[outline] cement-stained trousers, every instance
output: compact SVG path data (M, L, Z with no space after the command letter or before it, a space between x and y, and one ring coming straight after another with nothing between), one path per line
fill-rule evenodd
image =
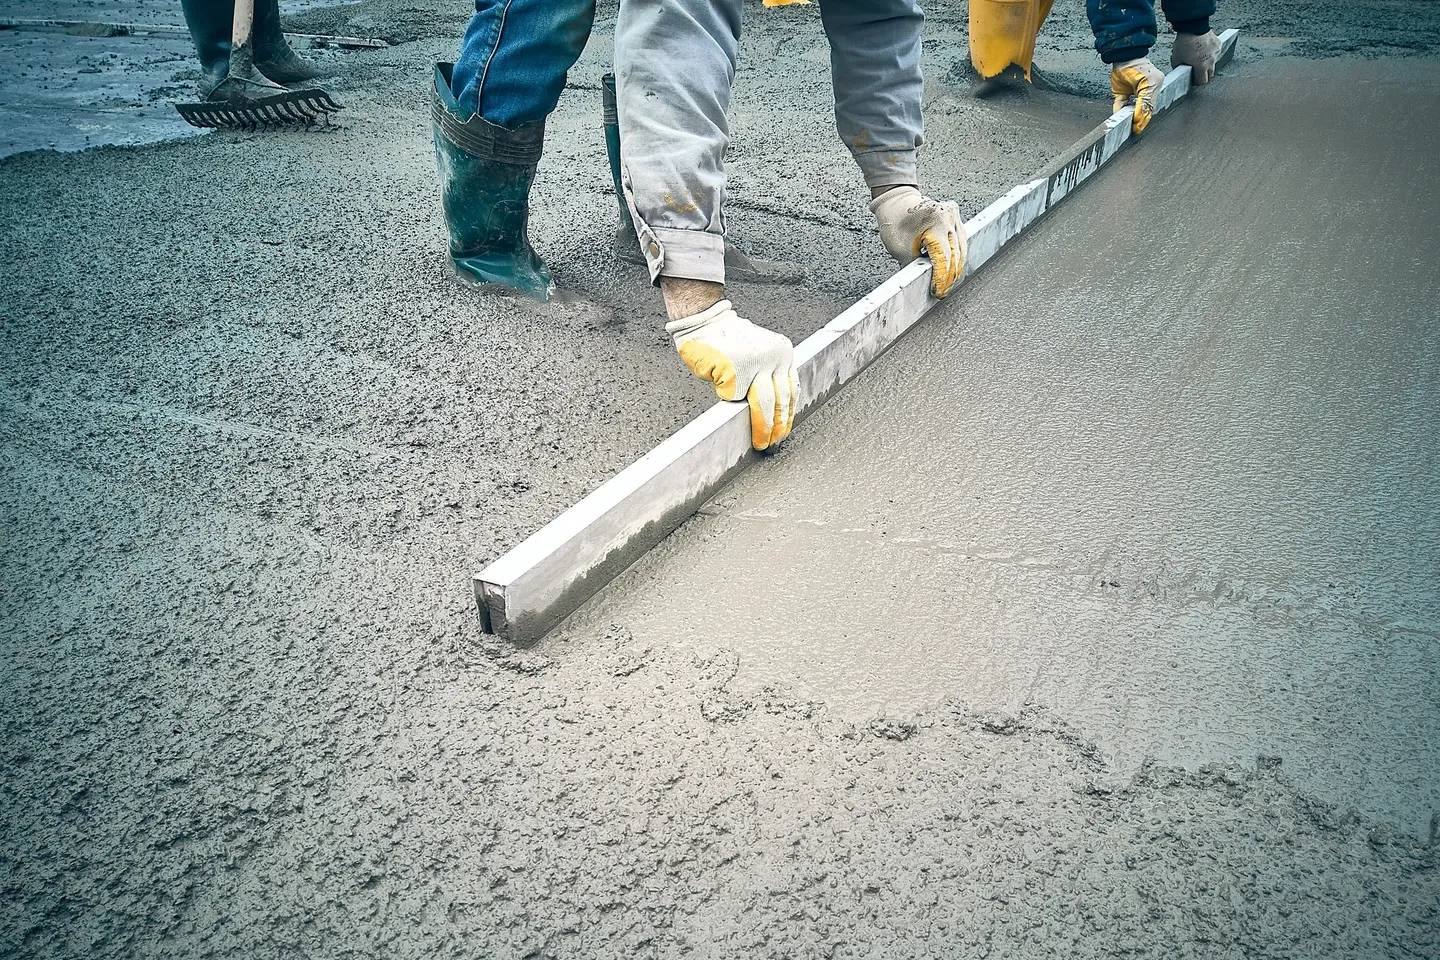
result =
M728 112L741 32L742 0L623 0L620 10L615 43L623 181L653 282L663 275L724 283L724 155L728 141ZM916 151L923 141L921 55L923 15L916 0L821 0L820 13L830 44L837 130L871 187L916 183Z

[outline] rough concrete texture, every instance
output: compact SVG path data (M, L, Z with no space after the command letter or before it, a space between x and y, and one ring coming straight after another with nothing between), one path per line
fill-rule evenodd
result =
M785 684L746 690L737 645L698 652L668 638L597 625L579 654L505 650L479 637L467 577L708 403L704 388L681 377L644 279L603 253L613 221L596 108L614 14L608 3L555 121L536 199L535 236L574 299L541 307L469 294L446 279L425 111L428 61L452 55L464 9L413 0L305 14L296 26L410 40L389 50L348 56L336 89L350 107L330 132L308 136L218 134L159 146L14 156L1 163L0 532L0 726L0 951L9 956L1090 956L1094 955L1425 957L1438 951L1436 834L1296 788L1284 762L1247 755L1197 769L1120 763L1067 715L1036 707L989 713L952 703L904 717L854 719ZM800 337L888 274L853 170L831 131L823 42L811 8L750 17L737 103L730 224L758 253L801 261L813 279L799 290L735 290L751 314ZM1105 114L1104 102L1050 91L975 102L962 82L964 8L935 3L928 49L928 182L973 213ZM1338 36L1368 55L1407 38L1419 65L1435 55L1433 4L1227 4L1238 24L1263 23L1271 40L1240 53L1330 53ZM1084 50L1083 22L1067 8L1047 30L1051 47Z

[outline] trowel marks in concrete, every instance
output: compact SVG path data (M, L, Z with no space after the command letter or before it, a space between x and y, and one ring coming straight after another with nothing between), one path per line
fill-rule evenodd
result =
M611 623L627 627L642 641L738 651L737 686L787 685L847 716L925 712L949 697L979 710L1046 704L1093 739L1122 770L1148 757L1185 765L1277 754L1303 789L1423 831L1440 794L1440 353L1435 249L1440 249L1440 71L1435 64L1370 62L1243 64L1174 114L808 423L781 455L763 463L578 615L549 644L581 657Z

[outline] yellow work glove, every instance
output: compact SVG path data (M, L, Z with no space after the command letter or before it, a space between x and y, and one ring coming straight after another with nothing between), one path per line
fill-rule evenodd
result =
M1154 114L1158 96L1164 76L1147 57L1112 65L1110 80L1113 97L1113 111L1117 112L1129 104L1133 104L1132 130L1137 135L1143 133Z
M1171 63L1172 68L1187 65L1192 68L1192 83L1198 85L1207 84L1214 76L1216 64L1221 48L1221 41L1212 29L1203 35L1177 33L1172 49Z
M788 338L758 326L737 315L729 300L722 300L700 313L667 323L666 330L670 333L682 361L694 375L712 384L719 399L727 401L745 400L749 402L753 447L760 451L779 443L791 432L798 404L799 389L792 344Z
M932 262L931 289L935 296L943 298L963 276L966 256L966 241L958 206L952 202L941 202L925 197L915 186L901 186L890 189L871 200L870 207L878 222L882 241L889 254L904 266L924 252Z

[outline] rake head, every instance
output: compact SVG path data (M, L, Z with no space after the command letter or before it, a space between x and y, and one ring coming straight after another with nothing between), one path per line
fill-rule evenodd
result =
M175 108L187 122L196 127L252 130L273 127L317 126L326 123L330 114L342 109L342 105L322 89L285 90L268 96L228 100L213 100L194 103L178 103Z

